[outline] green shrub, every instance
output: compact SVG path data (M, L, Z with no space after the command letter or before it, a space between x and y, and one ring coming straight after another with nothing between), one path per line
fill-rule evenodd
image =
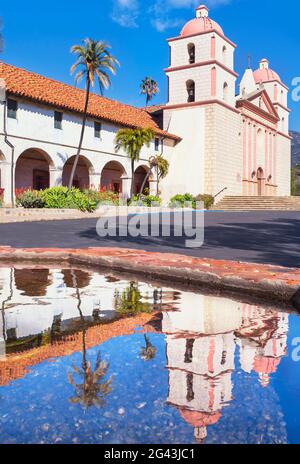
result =
M119 195L116 193L111 191L105 190L98 191L96 190L85 190L84 192L90 200L95 202L98 206L99 204L108 205L119 205Z
M91 212L95 210L97 205L96 201L84 192L76 188L69 189L66 187L53 187L45 190L41 192L42 197L44 201L46 208L73 209L78 209L82 211L86 211Z
M170 199L169 206L172 207L185 207L186 203L189 202L193 203L194 201L194 196L188 193L184 193L186 194L178 194L174 196Z
M196 202L201 200L204 204L204 209L209 209L214 203L214 198L212 195L206 194L201 194L195 197L192 195L188 193L184 194L178 194L174 196L170 199L169 206L172 207L182 207L186 206L186 203L192 203L192 206L195 210L196 206Z
M137 195L128 201L128 205L135 205L135 204L143 206L151 207L152 205L152 203L156 203L159 207L161 204L161 200L159 197L151 195L140 195L142 196Z
M201 194L195 197L195 203L198 201L202 201L204 204L205 209L209 209L210 207L214 205L214 198L212 195L206 194ZM196 205L195 206L196 208Z
M21 206L25 208L42 208L45 206L45 202L42 196L42 192L33 190L27 190L17 197L16 202L18 206Z

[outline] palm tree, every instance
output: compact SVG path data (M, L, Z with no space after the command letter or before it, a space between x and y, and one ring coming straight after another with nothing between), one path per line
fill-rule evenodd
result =
M146 361L148 361L154 359L156 355L157 350L155 346L151 343L149 337L145 334L144 333L144 337L146 345L146 346L141 348L141 358Z
M135 162L139 161L140 154L143 147L145 144L148 148L152 139L153 140L155 134L152 129L148 128L149 129L120 129L116 136L116 146L115 148L117 152L122 148L127 154L131 161L131 165L132 179L130 197L131 198L133 197L134 189L134 180Z
M122 317L130 317L135 316L141 313L148 313L152 312L152 306L147 302L142 301L143 297L139 289L138 284L134 282L130 282L130 286L126 288L120 296L118 291L115 292L114 301L115 299L115 309L117 314Z
M112 377L105 379L107 373L109 368L109 364L101 360L101 354L98 352L94 369L91 366L91 362L87 359L86 336L87 329L81 307L82 302L77 281L77 277L75 271L71 269L71 274L73 282L73 286L76 290L77 306L82 326L82 362L80 368L74 365L72 366L74 373L78 376L82 377L82 383L76 383L71 372L68 373L68 379L70 384L74 387L76 395L70 399L70 403L81 404L84 409L86 409L92 406L103 406L106 397L112 390L111 384L112 382Z
M101 95L103 95L104 89L107 89L111 83L109 73L116 74L116 66L119 64L116 58L112 56L108 49L111 47L108 44L102 41L95 41L89 38L88 38L83 41L83 45L73 45L70 51L77 56L77 60L71 68L71 75L78 69L78 71L75 77L75 81L79 82L84 76L86 81L86 88L85 101L82 124L80 139L76 156L73 165L69 181L69 188L73 187L73 181L81 151L85 130L90 93L91 86L94 87L96 78L98 81Z
M150 168L145 177L139 193L139 195L142 195L144 189L148 179L152 174L154 169L156 171L157 183L157 196L159 192L159 184L160 180L166 177L169 171L169 164L168 160L167 160L160 155L157 156L152 156L149 160L149 166Z
M146 95L146 106L148 106L149 101L151 101L153 97L159 93L159 90L157 82L150 77L145 77L147 78L143 79L140 88L140 93L144 95Z

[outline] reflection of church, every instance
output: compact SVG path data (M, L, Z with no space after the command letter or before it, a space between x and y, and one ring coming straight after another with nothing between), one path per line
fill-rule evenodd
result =
M232 374L235 369L236 344L240 345L240 361L242 369L246 372L254 371L258 373L260 382L263 386L267 385L270 375L276 371L281 359L286 353L288 325L288 314L269 311L253 306L246 305L226 299L188 293L184 293L179 311L163 313L162 330L167 336L167 367L169 371L169 389L168 402L177 408L182 418L193 427L196 440L201 444L207 435L207 427L217 423L221 419L222 409L232 401Z
M121 293L127 288L129 282L98 274L89 273L81 270L59 269L18 269L0 268L0 358L10 353L44 345L61 336L65 336L82 330L82 323L78 309L78 304L76 288L80 291L81 309L86 325L91 326L96 325L107 319L112 319L116 316L115 299L116 286ZM146 284L140 284L139 288L143 301L153 301L155 289Z

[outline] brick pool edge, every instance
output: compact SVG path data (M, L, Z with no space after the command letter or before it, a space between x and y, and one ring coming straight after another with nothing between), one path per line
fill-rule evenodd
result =
M251 296L262 297L273 301L291 304L299 310L300 306L300 268L285 268L279 266L189 257L178 254L172 254L130 249L112 248L64 249L20 249L0 246L0 264L5 262L28 261L39 264L49 262L61 263L66 262L72 265L78 265L95 266L119 272L125 272L145 277L149 277L172 283L191 284L196 286L241 293Z

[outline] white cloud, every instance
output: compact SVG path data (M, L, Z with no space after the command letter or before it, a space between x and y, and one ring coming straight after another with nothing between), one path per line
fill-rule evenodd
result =
M193 9L201 3L201 0L150 0L152 1L147 0L147 4L151 6L148 9L150 20L154 28L161 32L174 27L179 27L184 24L185 18L178 16L176 17L172 14L173 10L187 9L188 8ZM111 17L117 23L122 26L131 28L138 27L138 19L139 21L141 11L145 11L146 9L144 5L145 0L113 0L113 9ZM209 7L216 7L216 6L229 4L232 0L206 0L204 3Z
M138 27L137 21L139 16L139 0L113 0L113 10L111 16L112 20L117 23L123 27L133 28Z
M187 9L188 8L192 9L198 7L202 0L167 0L163 3L159 0L154 0L152 5L150 8L150 13L152 14L152 18L151 23L159 32L163 32L168 29L181 26L185 23L185 19L182 17L174 17L172 13L173 10ZM229 4L232 0L207 0L203 2L209 7L215 7L221 5Z

